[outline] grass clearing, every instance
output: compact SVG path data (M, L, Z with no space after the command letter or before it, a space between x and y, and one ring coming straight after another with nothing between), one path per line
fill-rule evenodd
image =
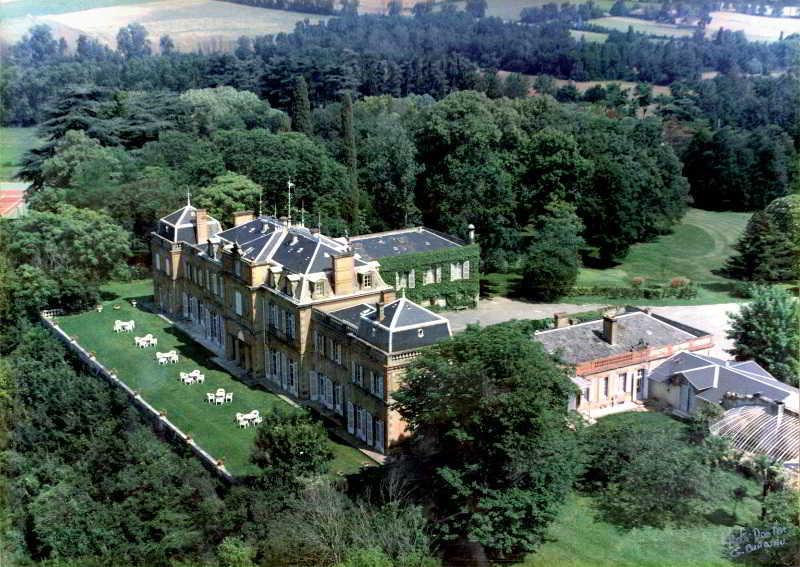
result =
M137 297L139 301L152 297L152 284L148 279L136 282L111 284L104 289L109 298L103 301L104 309L101 313L90 311L58 318L58 324L71 336L76 336L83 347L96 353L97 357L106 367L115 369L119 377L157 409L165 411L169 419L217 459L224 459L226 468L234 475L253 473L255 468L249 461L256 428L240 429L234 421L235 412L245 413L257 408L262 414L274 408L292 408L286 402L271 392L250 387L235 379L211 360L212 354L185 334L157 315L132 306L129 301ZM336 473L352 472L372 462L355 448L331 440L331 448L335 455L331 470ZM219 407L205 402L206 393L219 388L234 392L233 402ZM198 368L207 376L204 384L185 385L177 380L178 372L187 372ZM155 360L155 350L164 352L175 349L180 353L180 363L160 367ZM133 337L152 333L160 341L157 348L139 349L133 343ZM135 333L113 333L112 326L115 319L137 321Z
M546 542L536 553L528 557L523 566L530 567L732 567L738 564L723 557L724 541L736 523L732 514L734 507L733 489L741 485L747 489L748 496L736 507L738 523L749 523L757 519L760 509L758 483L729 470L717 468L709 485L710 497L700 509L700 516L689 525L658 528L644 526L627 530L601 519L596 506L599 496L576 492L569 497L555 522L550 526ZM601 419L626 422L645 420L653 422L660 428L684 428L684 424L663 414L654 412L633 412L609 416Z
M570 30L570 35L577 41L583 40L588 42L599 43L604 43L608 38L608 34L596 32L579 30Z
M749 41L778 41L782 33L785 36L800 33L800 19L795 18L759 16L730 12L711 12L712 21L707 27L707 35L711 35L722 28L734 31L743 31Z
M179 51L191 51L201 49L208 51L233 50L238 37L292 32L298 22L308 19L313 23L328 19L324 16L255 7L214 0L145 0L137 2L109 2L103 7L7 19L3 24L3 39L8 42L17 41L33 24L44 23L54 28L54 35L59 36L63 35L73 47L78 35L84 33L114 48L116 44L116 36L119 29L133 22L141 23L148 30L153 46L157 49L159 36L170 35Z
M618 265L605 269L582 268L578 275L577 287L630 287L633 277L642 277L646 280L645 284L665 284L675 277L684 277L699 285L697 297L690 299L631 299L621 300L595 295L568 296L560 299L563 303L586 304L616 304L621 302L634 305L662 306L677 305L697 305L738 302L743 300L730 295L735 282L713 272L723 267L734 251L733 246L742 234L751 213L706 211L690 208L682 220L674 228L672 233L658 237L652 241L633 245L626 256ZM513 297L517 293L515 289L522 279L519 274L490 273L482 275L481 294L489 297L497 295Z
M158 0L49 0L45 2L41 0L14 0L0 3L0 19L6 19L31 16L51 15L92 9L96 8L152 2Z
M749 213L706 211L692 208L688 210L681 222L675 226L672 233L659 237L651 242L635 244L621 263L613 268L604 270L582 269L578 281L578 286L613 285L629 285L632 278L643 277L655 283L667 283L674 277L685 277L697 283L721 284L733 282L715 273L734 252L733 246L742 234L749 218Z
M36 128L14 128L4 127L0 129L0 181L11 181L17 173L20 164L20 160L25 152L38 145L39 141L36 134Z
M681 26L670 24L664 24L637 18L611 16L589 20L588 23L611 30L626 32L630 26L637 32L658 37L691 37L695 31L695 28Z

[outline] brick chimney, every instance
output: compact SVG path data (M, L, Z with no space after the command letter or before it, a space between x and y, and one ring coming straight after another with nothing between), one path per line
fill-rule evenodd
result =
M384 310L385 306L385 302L378 302L375 304L376 314L376 319L378 322L382 322L384 320L385 314Z
M611 316L605 315L603 318L603 337L608 343L612 345L616 344L618 337L618 324L617 319Z
M248 211L242 211L233 213L234 226L239 226L243 224L251 221L255 219L254 211L250 210Z
M332 255L333 285L335 295L348 295L353 293L354 289L354 254L350 252Z
M196 240L197 244L205 243L208 239L208 213L206 209L196 209L196 215L195 219L196 223Z
M555 328L561 328L569 326L570 323L566 313L564 312L554 313L554 324Z

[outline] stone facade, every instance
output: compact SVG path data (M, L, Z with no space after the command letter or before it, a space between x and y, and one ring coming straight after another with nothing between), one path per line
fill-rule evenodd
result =
M291 224L291 220L236 213L233 227L223 231L220 223L190 204L160 220L151 242L155 302L164 312L193 327L220 356L236 364L264 386L287 395L335 420L354 439L382 453L405 434L405 425L389 407L406 367L421 347L451 336L448 321L404 298L395 298L395 290L382 279L378 261L362 259L344 239L334 239L308 228Z

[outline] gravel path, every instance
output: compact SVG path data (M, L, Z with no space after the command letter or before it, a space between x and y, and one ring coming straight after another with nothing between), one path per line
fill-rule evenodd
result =
M475 323L487 326L515 319L538 319L552 317L554 313L560 312L573 313L601 309L607 306L602 304L588 304L580 305L559 303L555 304L534 303L500 297L480 301L478 309L445 312L441 314L450 320L453 333L463 331L468 324ZM714 336L715 344L710 355L722 358L731 358L724 350L732 347L731 342L725 336L728 325L728 313L738 311L740 305L735 303L710 305L654 307L653 312L708 332Z

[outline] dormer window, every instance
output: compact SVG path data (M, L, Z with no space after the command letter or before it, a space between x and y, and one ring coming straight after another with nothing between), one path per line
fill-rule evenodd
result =
M315 299L324 297L326 292L325 289L325 280L321 278L321 280L309 282L309 292L312 298Z
M360 274L360 283L362 288L371 288L372 286L372 274L370 273L363 273L365 274Z

